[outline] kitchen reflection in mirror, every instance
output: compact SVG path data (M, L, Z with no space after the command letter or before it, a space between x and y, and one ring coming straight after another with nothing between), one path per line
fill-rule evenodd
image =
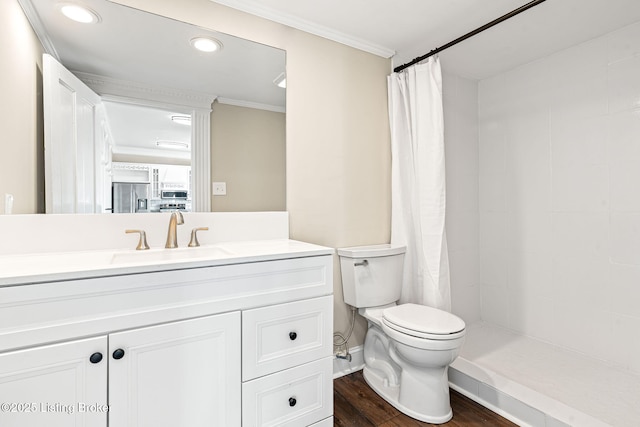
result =
M34 54L31 64L41 64L44 97L42 114L34 120L42 120L44 131L44 173L35 170L36 175L44 177L44 205L47 213L158 212L177 210L186 211L248 211L285 210L285 52L281 50L102 0L83 0L88 9L81 22L73 22L64 13L63 3L46 0L7 0L19 2L42 46L32 51L45 53L43 59ZM226 195L212 195L211 182L226 183ZM38 198L38 188L27 188L25 194L14 194L15 199ZM24 191L0 187L0 194Z

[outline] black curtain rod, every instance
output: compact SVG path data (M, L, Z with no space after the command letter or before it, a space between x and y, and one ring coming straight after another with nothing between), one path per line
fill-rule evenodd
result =
M482 32L535 6L547 0L534 0L490 22L456 39L446 44L431 51L427 54L420 57L416 58L410 62L394 68L394 72L399 72L412 65L419 63L427 58L436 54L465 40Z

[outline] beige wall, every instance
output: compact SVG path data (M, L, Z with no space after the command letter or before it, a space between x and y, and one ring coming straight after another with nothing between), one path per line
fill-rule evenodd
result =
M287 88L286 149L287 209L290 214L290 238L335 247L388 242L390 231L390 153L387 107L386 77L391 71L391 61L319 37L237 11L206 0L116 0L118 2L283 49L287 52ZM346 331L350 312L343 302L338 262L334 271L335 285L335 330ZM365 322L360 321L349 345L353 346L363 343Z
M42 90L41 68L43 49L16 0L5 0L0 2L0 57L2 61L0 68L0 128L2 132L0 139L0 214L5 212L5 193L14 195L13 213L35 213L44 211L44 180L42 172L43 150Z
M212 196L211 208L215 212L260 211L286 211L285 152L285 114L276 112L230 105L214 102L211 123L211 181L216 182L226 182L227 194L223 196Z

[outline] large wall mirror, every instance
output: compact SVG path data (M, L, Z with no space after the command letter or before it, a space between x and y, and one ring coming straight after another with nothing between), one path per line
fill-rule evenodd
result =
M0 193L5 195L4 213L11 212L11 203L18 207L22 199L37 199L26 212L16 209L13 213L154 212L170 210L219 211L264 211L285 210L285 51L102 0L84 0L77 2L42 0L7 0L20 5L30 29L18 29L23 32L32 31L40 46L30 50L32 67L37 69L34 93L43 93L42 108L37 110L28 125L39 131L32 132L36 147L27 157L30 164L37 164L33 184L19 187L0 182ZM79 22L70 19L65 6L83 5L88 10ZM2 61L9 66L24 67L25 60L14 61L5 57ZM87 94L75 87L76 83L92 91ZM85 124L85 116L93 116L93 125ZM6 16L12 23L0 23L15 27L16 20ZM33 146L33 142L19 141L18 145ZM7 98L6 103L21 101Z

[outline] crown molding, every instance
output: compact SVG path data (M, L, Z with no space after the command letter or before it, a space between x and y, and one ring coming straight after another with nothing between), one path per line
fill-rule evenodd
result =
M58 54L35 8L30 0L18 0L18 2L22 8L25 15L36 35L43 46L45 53L49 54L59 61L60 59Z
M211 94L187 91L153 86L141 83L128 81L82 72L71 71L75 75L97 93L107 100L111 96L115 96L121 98L130 98L134 104L139 100L144 100L147 104L154 103L165 105L169 104L192 109L211 110L211 105L217 96Z
M355 37L292 15L280 12L274 9L263 6L254 1L248 0L209 0L216 3L254 15L316 35L336 42L386 58L391 58L396 52L392 49L372 43L366 40Z
M238 100L227 98L218 97L216 101L222 104L243 107L264 110L275 112L284 113L286 112L286 108L284 107L266 104L257 103L248 101Z

